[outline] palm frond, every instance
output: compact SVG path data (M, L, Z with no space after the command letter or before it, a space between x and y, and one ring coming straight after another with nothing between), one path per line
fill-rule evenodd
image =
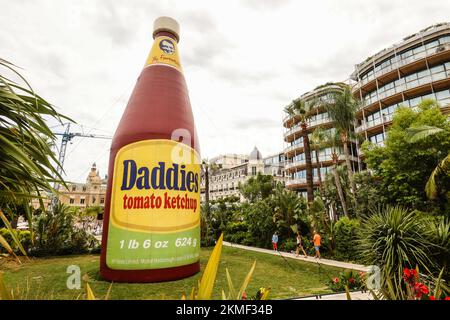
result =
M448 174L450 171L450 154L440 162L432 172L426 184L425 189L428 198L432 200L437 199L438 195L437 177L443 174Z
M414 143L432 135L434 135L446 131L443 129L426 125L422 125L424 126L420 126L407 129L407 138L409 142Z

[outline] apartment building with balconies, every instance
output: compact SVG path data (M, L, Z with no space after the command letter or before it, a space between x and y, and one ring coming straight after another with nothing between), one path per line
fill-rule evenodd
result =
M392 121L394 111L401 105L414 108L424 99L429 98L437 100L440 104L444 113L450 113L450 23L441 23L429 27L405 38L400 42L379 52L356 66L350 78L357 82L352 91L355 97L361 101L361 106L356 115L356 126L355 131L363 135L365 139L383 146L387 133L387 129Z

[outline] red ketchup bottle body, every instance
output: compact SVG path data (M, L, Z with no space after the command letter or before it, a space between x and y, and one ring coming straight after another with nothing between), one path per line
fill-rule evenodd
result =
M175 280L195 274L199 271L200 231L200 152L186 84L179 61L177 49L178 31L164 27L164 21L157 26L155 21L154 43L146 64L139 77L112 141L109 163L107 191L105 202L100 269L101 276L108 280L118 282L153 282Z

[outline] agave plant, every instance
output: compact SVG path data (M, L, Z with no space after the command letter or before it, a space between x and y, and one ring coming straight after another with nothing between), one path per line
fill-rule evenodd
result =
M57 139L48 126L45 118L53 118L59 121L66 119L71 120L57 112L48 102L34 92L28 83L16 69L18 68L7 61L0 59L0 69L6 72L0 72L0 216L10 230L12 229L10 223L5 222L6 217L2 209L15 204L20 204L25 208L28 221L31 221L31 211L29 207L30 198L41 198L41 191L53 191L51 184L55 179L63 181L54 164L59 165L55 155L51 149L51 143ZM0 236L0 244L12 254L4 238ZM4 75L7 72L20 81L15 82ZM13 239L24 255L24 249L17 240Z
M412 211L408 211L400 207L386 207L368 217L364 218L360 232L360 238L358 242L361 258L367 265L375 265L380 267L381 275L381 286L380 291L385 298L390 299L406 299L403 281L403 270L405 267L412 268L419 266L421 270L428 273L435 268L435 262L430 259L430 251L436 246L429 241L429 230L424 226L424 222L416 212Z

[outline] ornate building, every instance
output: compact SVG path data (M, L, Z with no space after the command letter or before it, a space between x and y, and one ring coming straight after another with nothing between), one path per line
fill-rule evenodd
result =
M61 186L59 190L61 193L59 199L61 203L82 208L93 206L99 206L103 207L105 202L107 177L101 179L99 172L96 168L96 164L94 162L86 179L86 183L67 183L67 189Z
M245 183L250 177L255 176L259 173L266 175L272 175L276 181L284 182L284 154L280 153L264 158L262 156L259 150L255 147L249 155L245 155L229 154L216 157L210 160L209 179L209 188L210 200L215 200L226 197L233 196L237 196L241 201L245 201L239 191L239 184ZM201 201L205 201L205 176L203 173L201 184Z
M61 185L59 188L60 195L59 196L59 201L64 204L84 209L88 207L97 206L104 207L106 191L107 177L101 178L96 166L95 162L91 168L85 183L67 182L67 188ZM44 205L47 210L49 208L51 200L51 194L49 194L45 200L44 198ZM33 198L32 204L35 209L39 208L39 201Z

